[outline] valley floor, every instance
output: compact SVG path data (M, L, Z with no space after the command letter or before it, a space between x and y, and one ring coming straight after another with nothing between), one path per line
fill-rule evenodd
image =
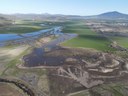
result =
M127 65L128 67L128 61L127 51L122 51L114 49L110 46L112 42L107 38L91 29L86 26L86 21L69 21L67 22L55 22L50 24L50 26L63 26L63 30L61 31L65 34L56 35L56 36L52 35L38 39L36 42L35 46L32 46L24 44L2 47L0 49L0 78L14 78L20 82L27 85L31 90L34 90L35 96L109 96L113 95L118 96L127 96L127 84L128 86L127 80L128 70ZM21 90L15 91L18 89L15 85L0 83L0 95L6 95L2 92L6 92L8 96L8 94L12 94L21 95L23 91ZM127 42L123 42L127 40L127 39L124 40L112 37L111 39L115 40L121 45L127 49ZM8 89L3 91L2 87ZM10 88L13 93L9 92ZM126 54L119 54L123 52Z

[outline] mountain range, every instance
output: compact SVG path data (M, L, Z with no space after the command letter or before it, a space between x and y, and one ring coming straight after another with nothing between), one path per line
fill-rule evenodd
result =
M125 14L115 11L111 12L109 12L101 14L97 16L98 18L109 19L128 19L128 14Z
M46 13L48 14L10 14L12 15L0 14L1 19L3 17L11 20L14 19L24 19L29 20L30 18L30 20L34 19L43 20L50 20L48 19L53 20L63 20L67 19L65 20L70 19L128 19L128 14L125 14L115 11L111 12L108 12L97 15L89 16L84 16L72 15L68 15L54 14L55 15L51 14Z

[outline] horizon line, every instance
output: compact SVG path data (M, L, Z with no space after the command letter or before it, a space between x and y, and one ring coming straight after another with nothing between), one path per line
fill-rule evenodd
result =
M97 14L90 14L86 15L74 14L68 14L54 13L47 13L49 12L41 13L30 13L32 12L28 13L21 13L23 12L19 13L0 13L2 15L11 15L22 14L26 15L29 14L42 15L64 15L77 16L91 16L95 15L93 16L98 15L105 13L112 12L116 12L124 14L128 14L128 13L125 13L117 11L106 11L108 12L104 12Z

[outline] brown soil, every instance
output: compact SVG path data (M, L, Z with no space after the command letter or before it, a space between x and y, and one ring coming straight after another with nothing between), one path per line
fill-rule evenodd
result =
M43 54L41 55L43 56L36 54L35 53L35 52L32 53L23 57L24 61L24 66L29 67L45 66L55 66L66 65L64 64L69 65L82 63L80 61L80 59L84 58L84 57L89 55L90 54L95 53L88 49L84 50L86 49L69 48L64 48L60 47L62 48L51 50L53 51L46 52ZM72 59L72 61L70 60L67 59ZM76 62L73 62L74 61Z
M23 94L22 94L17 90L14 88L9 84L0 83L0 96L23 96Z
M121 82L119 81L125 82L128 80L127 76L128 72L124 67L125 63L122 58L114 55L110 53L105 53L96 51L91 49L75 48L68 48L60 47L60 48L52 50L53 51L45 52L44 54L40 55L34 54L35 52L25 56L24 57L25 62L24 63L24 67L28 68L31 67L35 67L42 68L42 66L48 66L47 73L49 80L50 93L51 91L52 95L50 96L64 96L69 93L79 91L77 90L86 89L77 82L75 80L63 77L59 77L58 72L59 71L57 71L59 67L67 68L72 66L72 65L76 67L77 66L84 66L84 71L88 72L89 76L90 76L90 80L101 80L105 83L104 84L114 83ZM51 69L49 68L50 66L51 68Z

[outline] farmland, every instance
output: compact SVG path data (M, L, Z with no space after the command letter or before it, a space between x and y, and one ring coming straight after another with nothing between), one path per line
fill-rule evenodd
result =
M128 38L127 37L115 36L117 37L112 37L113 41L114 40L120 45L126 48L128 48Z
M86 26L84 22L83 23L77 22L74 23L76 24L67 24L67 26L65 27L63 32L66 33L74 33L78 34L78 37L75 38L63 43L62 45L67 46L74 47L78 47L91 48L104 51L109 50L113 50L109 47L110 41L108 39L93 31L87 27Z
M12 24L0 27L0 32L1 34L12 33L20 34L24 33L28 33L41 30L42 29L46 29L50 27L46 26L42 26L41 23L42 22L34 21L36 22L32 21L17 21L19 20L16 21Z

